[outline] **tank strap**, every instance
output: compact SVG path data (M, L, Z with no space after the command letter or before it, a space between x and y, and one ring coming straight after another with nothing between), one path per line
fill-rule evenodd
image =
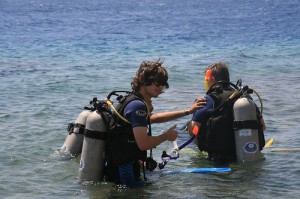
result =
M75 134L84 134L85 127L86 126L78 123L74 124L75 123L69 123L68 128L68 132L70 136L73 132L74 134L74 128L77 128L75 127L79 128L79 132Z
M106 132L95 131L86 129L84 131L85 138L86 137L99 140L105 140L106 138Z
M74 127L74 123L69 123L67 129L69 135L71 135L73 133Z
M78 123L77 122L74 126L74 128L77 127L79 128L79 130L78 134L84 134L85 127L86 126Z
M234 130L243 129L258 129L258 121L256 120L246 120L244 121L234 121L233 124L233 128Z

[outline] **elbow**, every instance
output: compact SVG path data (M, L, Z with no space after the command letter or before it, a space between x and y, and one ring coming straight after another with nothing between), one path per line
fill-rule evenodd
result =
M149 148L145 146L138 146L138 147L141 151L145 151L150 149Z
M167 122L164 120L166 119L161 117L157 114L153 114L152 116L151 114L150 120L151 118L151 123L160 123Z
M138 148L142 151L145 151L149 149L146 147L140 147Z
M137 143L138 148L142 151L145 151L149 149L149 148L146 143Z
M156 114L153 114L153 116L152 114L150 118L151 122L152 123L158 123L157 120Z

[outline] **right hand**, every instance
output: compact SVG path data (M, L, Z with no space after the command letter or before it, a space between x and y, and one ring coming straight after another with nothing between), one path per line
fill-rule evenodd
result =
M194 113L197 109L202 108L206 106L206 98L202 97L203 98L199 98L195 99L194 103L193 104L188 110L190 114Z
M175 141L177 139L178 135L178 131L176 129L176 125L175 125L171 127L165 132L165 136L166 135L168 141Z

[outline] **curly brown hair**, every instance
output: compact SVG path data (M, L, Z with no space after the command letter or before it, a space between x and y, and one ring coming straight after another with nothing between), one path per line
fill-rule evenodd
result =
M143 61L140 66L137 72L136 71L136 75L131 83L131 88L132 86L133 91L139 91L142 85L143 86L149 86L153 84L157 85L158 86L164 86L165 88L169 88L168 79L168 74L166 69L162 65L164 61L164 60L159 59L155 61Z

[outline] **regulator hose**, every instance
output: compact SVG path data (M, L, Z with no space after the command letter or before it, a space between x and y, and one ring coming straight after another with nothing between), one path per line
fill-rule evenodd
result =
M256 92L253 88L249 87L256 95L258 98L260 102L260 109L261 115L263 112L263 103L261 98L257 91Z

